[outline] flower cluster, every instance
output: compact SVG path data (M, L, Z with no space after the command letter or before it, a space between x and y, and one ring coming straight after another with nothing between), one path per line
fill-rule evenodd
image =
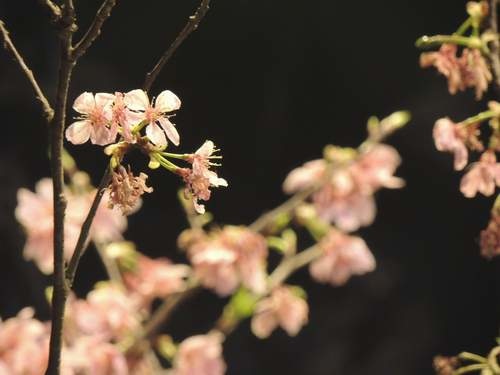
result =
M66 129L66 139L74 144L82 144L90 139L91 143L99 145L108 145L104 151L111 156L112 180L108 189L111 196L110 207L117 206L127 215L136 208L140 196L146 192L151 192L152 188L146 186L145 182L147 175L141 172L136 178L130 168L126 169L120 163L131 148L138 148L150 158L149 167L153 169L161 166L169 171L181 176L186 185L186 191L192 198L197 213L204 213L204 206L198 203L198 200L210 200L210 187L228 186L226 180L218 177L211 167L218 165L210 161L221 157L212 154L217 151L212 141L206 141L194 154L179 154L164 152L169 141L178 147L180 143L180 136L175 126L170 120L174 112L181 107L181 100L169 90L162 91L155 100L150 100L145 91L136 89L125 93L115 92L114 94L104 93L93 94L86 92L77 97L73 106L74 110L80 114L80 118ZM170 159L181 159L191 164L191 168L178 167ZM145 127L145 135L140 133Z

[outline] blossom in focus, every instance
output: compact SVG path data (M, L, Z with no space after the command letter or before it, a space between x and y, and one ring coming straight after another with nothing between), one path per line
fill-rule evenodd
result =
M146 134L153 143L158 146L163 146L167 145L167 137L174 145L179 145L180 139L179 135L174 125L169 120L167 113L172 112L180 108L181 102L177 96L169 90L165 90L160 93L153 103L151 103L146 93L140 89L136 89L125 94L124 102L129 109L133 111L139 111L143 113L144 121L147 121L146 130Z
M486 229L482 230L480 234L480 241L481 255L486 258L490 259L496 256L500 255L500 217L497 213L493 213L490 221Z
M77 97L73 105L74 110L81 114L81 119L71 124L66 130L66 137L72 144L80 144L84 143L90 139L93 144L102 145L113 143L116 138L118 130L118 125L112 121L112 105L115 98L114 95L106 93L98 93L94 95L88 92L85 92Z
M226 365L222 356L222 342L223 338L221 334L213 332L205 335L198 335L190 337L181 342L173 363L173 375L223 375L226 370Z
M497 163L496 157L494 151L488 150L482 154L480 160L472 165L466 174L462 178L460 186L460 190L468 199L476 196L477 192L479 192L486 196L491 196L495 191L496 186L500 186L500 163Z
M376 266L375 260L363 239L355 236L347 235L335 229L331 229L321 240L318 245L323 251L323 255L311 263L309 269L313 278L322 283L329 283L335 286L339 286L345 284L352 275L361 275L374 270Z
M448 90L452 95L459 91L465 90L464 84L461 71L462 71L461 65L457 56L457 46L453 44L442 44L439 51L427 52L422 53L420 57L420 66L423 68L434 66L438 71L440 73L448 79Z
M214 171L210 170L210 166L216 165L209 160L220 157L213 155L215 151L218 151L212 141L205 141L203 145L193 154L189 156L187 160L192 163L192 169L182 168L178 171L186 184L186 191L192 195L195 210L202 215L205 211L204 205L198 203L198 200L209 201L211 194L210 187L227 187L228 185L226 180L219 177Z
M33 318L34 312L32 308L24 308L19 312L17 316L0 322L0 374L5 374L42 375L48 363L48 354L50 330L49 326Z
M130 169L126 170L123 166L119 165L113 172L111 182L107 189L109 193L109 208L118 207L125 216L133 212L137 207L140 201L140 197L145 193L151 193L154 189L146 185L147 174L142 173L138 176L134 176Z
M173 264L166 258L152 259L140 254L137 262L133 270L126 272L123 276L126 287L132 292L136 294L148 304L155 298L160 297L164 297L173 293L179 292L185 289L185 278L189 275L190 271L189 267L185 265Z
M264 292L266 285L266 260L268 252L266 241L261 235L243 227L227 226L221 231L214 233L210 236L201 237L188 246L188 256L193 266L194 272L204 286L213 289L218 295L225 296L230 294L241 284L257 294Z
M17 197L18 203L15 211L15 215L17 219L25 229L27 237L23 252L25 259L34 261L41 271L46 274L52 273L53 269L53 203L52 180L48 178L44 178L37 183L35 187L35 192L22 188L18 190ZM64 245L64 254L66 259L70 258L74 250L83 220L86 212L81 210L79 203L68 192L67 197L68 202L65 220Z
M143 113L134 112L127 107L124 100L125 96L124 93L116 92L114 102L112 109L112 121L115 127L121 125L122 131L122 135L125 141L129 143L135 143L136 140L132 133L132 130L134 126L139 124L144 118Z
M252 332L259 338L265 338L269 336L276 327L280 326L291 336L297 335L300 330L308 321L308 306L306 301L302 298L296 295L291 287L285 286L280 286L272 291L271 295L263 299L257 303L251 323Z

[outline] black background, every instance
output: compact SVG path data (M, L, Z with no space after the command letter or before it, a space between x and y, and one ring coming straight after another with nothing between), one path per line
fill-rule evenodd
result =
M498 334L499 261L486 262L478 255L477 236L488 220L492 198L465 199L458 191L460 175L452 170L452 157L436 152L431 137L433 121L447 114L458 121L479 111L485 104L474 104L472 92L449 97L444 80L432 71L420 71L414 41L421 34L452 33L464 19L464 2L427 0L345 1L309 0L214 0L211 10L197 32L188 39L165 68L153 88L153 95L168 87L184 101L176 119L183 151L193 151L206 139L213 139L222 150L225 160L219 173L229 181L229 188L215 192L208 206L220 223L245 224L284 199L280 184L290 169L319 156L325 143L354 146L364 139L366 119L372 114L383 116L401 108L413 111L413 122L389 141L399 149L405 161L397 173L408 181L405 190L380 192L377 197L379 211L375 225L360 231L379 261L376 272L350 281L344 288L316 285L303 270L291 279L309 290L310 324L293 340L280 331L264 342L252 336L246 321L226 341L225 354L230 374L330 375L335 374L431 374L431 357L438 353L453 354L466 349L485 354ZM22 258L23 234L13 216L16 190L22 186L32 188L37 180L49 174L46 127L27 81L3 49L0 53L0 252L0 314L6 319L26 305L34 305L42 319L49 318L43 292L48 280ZM198 3L193 0L145 1L120 0L102 35L76 67L69 98L71 102L82 91L127 91L141 86L145 73L175 36ZM148 196L141 211L130 218L127 236L149 255L183 259L176 250L175 237L187 225L174 195L180 182L166 171L148 171L155 192ZM56 84L57 40L46 16L35 0L1 0L0 16L52 101ZM223 304L207 291L185 305L167 327L178 339L208 330ZM89 172L96 184L107 161L99 146L68 146L82 169ZM77 277L77 290L81 296L104 275L96 255L89 250ZM79 0L77 6L81 37L100 2ZM138 160L134 166L145 170L146 160Z

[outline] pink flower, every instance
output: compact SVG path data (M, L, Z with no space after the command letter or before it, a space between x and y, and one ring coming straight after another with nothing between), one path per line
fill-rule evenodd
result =
M490 221L487 228L481 231L480 236L480 241L481 255L486 258L490 259L496 256L500 255L500 215L493 213Z
M464 48L462 55L460 58L460 62L462 70L462 78L466 86L475 88L476 99L479 100L483 97L483 93L487 91L489 83L491 82L493 77L486 61L478 49L474 49Z
M112 121L115 126L121 125L122 129L122 135L125 141L129 143L136 143L136 139L132 133L132 128L140 123L144 118L144 114L132 111L127 107L124 100L125 96L124 94L119 92L115 92L115 96L114 103L112 109Z
M132 296L126 295L123 289L117 286L107 283L102 283L93 290L88 293L86 300L71 300L67 310L67 334L69 338L76 339L80 336L94 336L99 338L103 341L118 338L122 338L127 334L139 327L138 307L140 303Z
M327 165L324 159L317 159L305 163L304 165L293 170L289 173L285 180L283 184L283 188L284 192L289 194L305 190L311 187L316 183L322 179L326 170Z
M266 260L268 253L266 241L261 235L243 227L226 226L223 230L214 234L210 238L204 237L198 239L188 247L188 254L196 275L204 286L213 289L218 295L225 296L230 294L241 284L258 294L264 293L266 285Z
M124 280L126 285L129 290L135 293L148 304L151 303L154 298L166 296L173 293L179 292L185 289L185 279L189 274L190 270L187 265L173 264L166 258L152 259L140 254L135 269L124 274Z
M458 124L454 123L448 118L442 118L437 120L433 129L433 135L436 148L440 151L447 151L454 154L454 166L455 170L462 170L467 165L468 157L468 151L465 144L466 138L462 127Z
M72 144L81 144L86 142L89 138L93 144L102 145L113 143L115 141L118 130L118 125L112 121L112 105L115 98L114 95L105 93L97 93L94 97L93 93L85 92L74 101L73 109L82 115L81 119L71 124L66 130L66 137Z
M17 195L18 204L15 211L16 218L21 223L25 230L27 237L23 252L24 256L27 260L33 260L42 272L46 274L52 273L53 269L53 204L52 181L46 178L39 181L35 187L35 193L23 188L19 189ZM65 225L65 237L64 246L65 258L69 259L73 253L80 230L81 225L84 219L85 212L82 212L81 208L74 199L72 195L68 193L67 196L68 202Z
M118 207L125 216L134 212L140 202L140 197L145 193L151 193L154 189L146 185L147 174L141 173L137 177L132 174L129 166L128 171L121 164L113 173L111 182L107 189L109 193L109 208Z
M310 265L310 272L313 278L322 283L328 282L335 286L344 285L352 275L361 275L374 270L376 265L375 260L365 243L361 238L347 235L339 231L333 229L320 241L319 245L322 249L324 253L321 257L314 261Z
M281 326L290 336L295 336L308 321L308 306L306 301L294 294L293 288L282 286L273 290L270 296L261 300L257 303L254 315L251 323L252 331L258 338L267 338L277 326Z
M109 208L110 204L110 194L108 190L104 194L93 221L91 229L91 236L92 240L98 243L105 243L122 240L123 238L122 234L127 228L127 219L118 208ZM88 206L85 212L88 212L90 205L93 200L95 195L95 191L92 191L88 196Z
M166 114L179 109L181 105L181 101L175 94L168 90L162 91L153 103L151 103L146 93L142 89L137 89L126 93L124 99L125 103L130 110L143 112L144 121L147 121L146 134L151 141L156 145L161 146L167 145L167 140L165 134L174 145L179 145L180 139L179 135L174 125L169 120Z
M462 68L461 63L457 57L457 46L452 44L443 44L437 52L426 52L421 54L420 59L420 64L423 69L433 65L438 71L448 79L448 90L453 96L458 90L462 91L466 87L462 77Z
M495 153L491 149L482 154L479 162L473 164L467 173L462 178L460 186L460 190L464 195L465 197L472 198L479 192L486 196L491 196L495 191L495 187L500 185L500 163L497 163Z
M24 308L19 312L17 316L0 323L0 368L4 369L6 374L42 375L47 365L48 358L49 336L50 333L49 326L33 318L34 312L32 308Z
M214 332L206 335L198 335L190 337L183 341L179 346L178 351L174 359L173 375L223 375L226 370L226 365L222 357L222 342L223 336Z
M216 165L209 160L221 157L215 156L214 152L218 151L212 141L205 141L205 143L193 154L187 160L192 163L192 169L182 168L178 170L178 174L183 178L187 186L186 187L187 192L192 195L194 207L198 213L202 214L206 211L204 205L198 203L198 200L202 200L209 201L211 194L210 187L218 187L223 186L227 187L229 183L224 179L219 177L214 171L210 170L210 166Z
M404 180L393 175L402 161L398 153L393 147L386 145L378 144L365 153L361 154L349 168L349 170L355 181L359 191L366 195L372 194L382 187L389 188L400 188L404 186Z

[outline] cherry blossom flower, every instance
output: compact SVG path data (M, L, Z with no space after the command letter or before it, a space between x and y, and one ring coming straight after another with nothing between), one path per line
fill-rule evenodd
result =
M310 272L313 278L322 283L328 282L336 287L345 284L352 275L361 275L374 270L376 265L374 258L363 239L355 236L350 236L332 228L318 244L324 253L321 257L317 259L310 264Z
M480 234L480 241L481 255L486 258L490 259L496 256L500 255L500 216L494 212L490 221L486 229L482 230Z
M268 252L266 241L261 235L243 227L227 226L221 231L213 233L211 237L203 237L199 238L188 246L188 254L196 275L204 286L213 289L218 295L225 296L230 294L241 284L257 294L264 292L266 285L266 260Z
M167 141L165 134L174 145L179 145L180 139L179 135L174 125L169 120L166 114L179 109L181 105L181 101L175 94L168 90L162 91L153 103L151 103L146 93L140 89L136 89L125 94L124 102L130 110L143 112L144 117L144 121L147 121L146 130L146 134L153 143L158 146L163 146L167 145Z
M426 52L421 54L420 59L420 66L423 68L433 66L443 75L448 79L448 90L452 95L459 91L464 90L465 86L462 75L462 67L457 55L457 46L453 44L442 44L438 52Z
M126 285L129 290L135 293L148 305L154 298L167 296L167 295L181 291L185 289L185 278L190 274L190 269L187 265L173 264L166 258L152 259L140 254L136 266L133 271L125 272L124 279Z
M488 150L482 154L479 162L473 164L467 173L462 178L460 186L460 190L468 199L476 196L477 192L479 192L486 196L491 196L495 191L495 187L500 185L500 163L497 163L496 157L494 151Z
M216 165L209 160L221 157L215 156L214 152L218 151L212 141L205 141L203 145L193 154L188 157L187 160L192 163L192 169L181 168L176 172L185 180L187 193L192 194L193 203L195 210L202 215L205 211L204 205L198 203L198 200L209 201L211 194L210 187L227 187L229 183L224 179L219 177L214 171L210 170L210 166Z
M187 338L179 345L178 351L174 359L173 375L223 375L226 370L226 365L222 357L222 345L223 335L213 332L206 335L198 335Z
M460 58L460 63L462 70L462 77L465 86L475 88L476 99L480 100L485 92L487 91L489 83L492 81L493 76L489 69L487 62L478 49L474 49L464 48L462 55Z
M14 317L0 323L0 368L5 370L4 374L42 375L48 361L48 352L50 331L49 326L33 318L35 311L31 308L24 308Z
M52 273L53 269L53 202L52 183L51 179L44 178L36 184L34 193L24 188L19 189L17 195L18 204L15 211L16 218L21 223L25 230L27 237L23 252L24 256L27 260L33 260L42 272L46 274ZM65 230L64 253L66 259L70 258L74 250L83 220L85 212L80 209L80 205L73 198L72 194L67 194L68 204L65 225Z
M129 166L128 171L121 164L113 173L111 182L107 189L108 189L110 198L109 199L109 208L118 207L124 215L132 214L140 202L140 197L145 193L151 193L154 188L146 186L146 180L148 176L144 173L142 173L138 176L133 175Z
M124 100L125 96L124 94L119 92L115 92L115 96L114 103L112 109L112 121L115 126L121 125L122 131L122 135L125 141L129 143L136 143L136 138L132 135L132 130L134 126L139 124L144 118L144 114L132 111L127 107Z
M451 375L455 374L457 369L459 366L459 361L457 357L436 356L433 361L433 366L435 370L438 375Z
M252 331L258 338L267 338L276 327L280 326L291 336L297 335L300 330L308 321L308 306L306 301L302 298L296 295L291 287L282 286L273 290L270 296L259 301L256 306L254 315L251 324Z
M289 194L304 190L311 187L323 178L326 171L327 164L324 159L317 159L305 163L304 165L295 169L290 172L283 183L283 188L284 192Z
M455 170L461 170L467 165L468 159L468 151L467 147L477 151L482 151L484 147L478 138L479 133L478 124L463 125L455 123L448 118L442 118L437 120L433 129L433 136L436 147L439 151L447 151L454 154L454 166Z
M116 138L118 130L118 124L112 121L112 105L115 98L114 95L106 93L98 93L94 95L88 92L85 92L77 97L73 105L74 110L82 115L80 120L73 123L66 129L66 137L72 144L80 144L84 143L90 139L92 144L102 145L106 145L114 142Z

